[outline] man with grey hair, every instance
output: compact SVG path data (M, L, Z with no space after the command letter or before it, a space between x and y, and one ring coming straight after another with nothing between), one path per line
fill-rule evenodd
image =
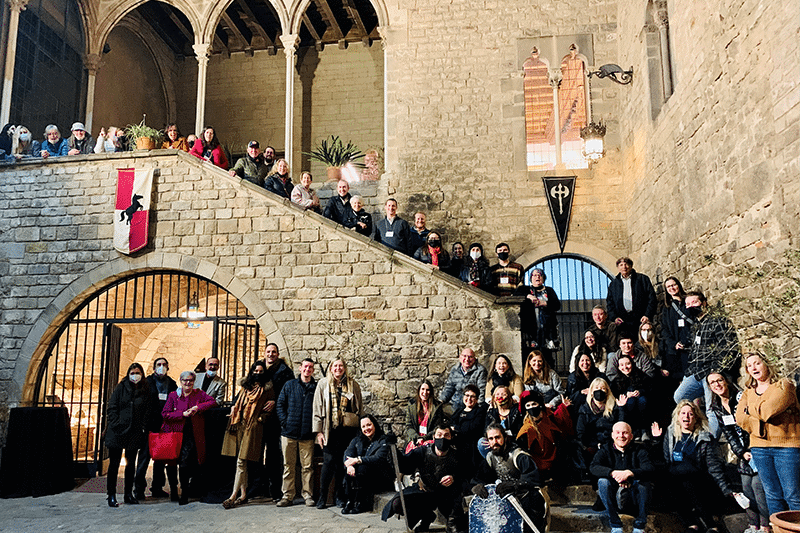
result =
M473 384L477 386L480 391L485 391L487 380L487 369L477 362L474 351L470 348L464 348L460 355L459 362L450 371L447 379L439 398L443 403L450 402L454 409L461 407L464 388L469 384ZM482 401L482 394L478 397L478 401Z
M347 228L353 229L360 234L367 236L372 235L372 217L363 207L363 198L359 195L353 195L350 200L350 208L346 210L346 216L341 225Z
M44 135L45 138L41 145L39 154L43 159L52 156L64 156L68 155L69 149L69 145L67 139L62 138L59 130L57 126L52 123L45 128Z

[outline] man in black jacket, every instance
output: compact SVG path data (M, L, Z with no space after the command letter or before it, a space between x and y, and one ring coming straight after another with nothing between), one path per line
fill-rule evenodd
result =
M598 493L607 511L612 533L622 533L622 523L619 514L629 501L639 509L634 522L633 533L643 533L647 522L647 507L650 491L650 487L646 480L654 471L654 467L645 448L634 442L630 425L624 422L617 422L612 428L612 442L601 447L596 454L590 466L591 473L598 478Z
M350 203L351 196L349 192L349 183L342 179L337 184L337 196L332 196L328 201L323 212L323 216L339 224L343 224L346 219L347 211L351 209Z
M616 263L619 273L609 285L606 301L609 319L616 323L621 334L629 335L633 338L637 338L639 325L645 322L651 322L656 311L656 295L651 281L648 276L636 272L633 268L633 261L627 257L621 257Z
M264 471L265 476L262 480L262 485L266 494L276 501L282 499L283 493L282 489L283 457L281 446L281 425L278 417L273 409L264 419L263 438L263 443L266 448L265 456ZM294 377L291 369L285 361L279 355L279 350L277 345L273 343L268 343L265 349L265 361L267 369L265 373L274 391L275 398L279 398L285 384Z
M312 430L313 406L313 399L316 387L316 382L313 377L314 369L314 361L306 357L301 363L299 378L286 382L278 397L276 412L281 424L281 440L284 462L283 473L282 498L277 504L278 508L291 506L296 495L295 484L296 464L299 456L302 472L302 494L306 506L311 507L315 506L312 481L313 469L312 464L315 434Z
M166 358L160 357L154 361L153 367L154 371L147 379L150 392L152 409L148 418L147 431L152 432L159 432L163 421L162 412L167 400L168 393L178 390L177 383L167 375L169 365ZM155 498L164 498L170 495L163 490L167 476L169 478L171 497L172 501L178 501L179 497L178 490L177 465L168 465L161 461L154 461L153 468L153 477L151 487L151 496ZM144 446L139 450L135 480L135 498L140 501L145 500L146 474L150 461L149 446Z

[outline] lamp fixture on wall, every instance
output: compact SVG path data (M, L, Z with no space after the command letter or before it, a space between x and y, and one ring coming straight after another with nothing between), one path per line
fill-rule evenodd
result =
M602 122L598 123L591 122L586 126L580 129L580 135L584 142L583 154L590 162L594 162L603 157L605 153L604 144L604 137L606 133L606 127Z
M592 71L588 72L588 77L591 78L594 74L599 78L605 78L607 77L613 81L621 85L626 85L632 83L633 73L633 66L628 71L624 71L619 65L613 64L607 64L602 66L596 71Z
M192 319L197 320L205 317L205 313L199 310L199 299L196 291L192 293L190 298L188 308L188 312L184 315L191 320L186 323L186 327L190 329L196 329L201 327L201 322L195 322L191 321Z

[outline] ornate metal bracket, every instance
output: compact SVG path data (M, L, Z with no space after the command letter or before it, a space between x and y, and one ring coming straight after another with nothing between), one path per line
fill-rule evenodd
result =
M633 66L628 71L624 71L621 67L615 64L607 64L600 67L598 71L590 71L587 75L591 78L594 74L599 78L605 78L607 77L613 81L621 85L626 85L631 83L633 78Z

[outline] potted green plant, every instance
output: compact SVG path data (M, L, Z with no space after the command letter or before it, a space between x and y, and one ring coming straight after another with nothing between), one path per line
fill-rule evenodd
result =
M365 168L364 163L357 160L365 158L365 154L362 152L349 140L346 145L338 136L331 135L327 138L322 140L311 152L302 152L311 159L321 162L327 165L327 177L328 181L337 180L341 179L341 167L345 165L350 164L357 168Z
M130 124L126 127L125 131L130 143L136 145L137 150L151 150L160 145L163 140L163 135L160 131L145 125L146 114L140 123L135 125Z

